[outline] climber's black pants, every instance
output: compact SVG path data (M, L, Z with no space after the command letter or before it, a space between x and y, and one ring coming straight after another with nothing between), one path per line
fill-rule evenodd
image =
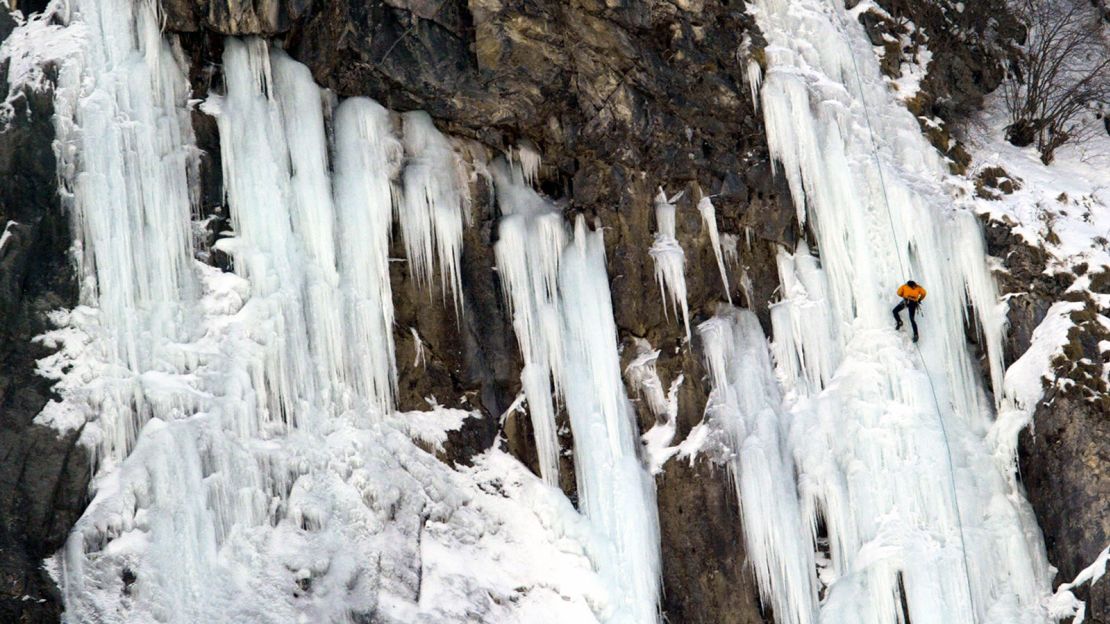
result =
M906 299L903 299L893 310L893 315L896 321L896 324L899 328L902 324L900 313L903 309L908 307L911 326L913 330L914 337L918 337L918 328L916 324L915 317L916 311L918 307L918 302Z

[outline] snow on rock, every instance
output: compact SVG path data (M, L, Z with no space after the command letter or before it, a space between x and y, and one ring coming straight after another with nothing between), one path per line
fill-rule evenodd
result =
M624 375L628 385L646 405L648 410L655 418L655 423L641 438L646 456L646 462L652 475L661 473L664 464L680 449L676 446L670 446L676 433L678 410L678 391L685 378L681 374L676 377L665 393L656 368L659 351L652 349L650 343L641 338L634 338L634 344L637 350L636 355L625 368Z
M55 7L25 18L20 12L12 12L7 4L2 3L0 9L11 14L18 26L9 36L0 43L0 66L7 64L7 76L8 91L0 102L0 127L6 127L15 111L13 103L25 88L40 93L48 86L45 69L49 64L61 62L80 53L84 32L84 24L59 25L52 19Z
M1092 585L1097 582L1105 575L1107 567L1110 562L1110 547L1108 545L1088 567L1081 571L1072 581L1061 584L1051 598L1046 601L1047 607L1054 618L1059 619L1074 616L1071 624L1081 624L1085 621L1086 609L1086 604L1076 598L1072 590L1084 584Z
M1103 310L1110 307L1110 296L1092 289L1092 277L1110 271L1110 188L1106 184L1106 171L1110 170L1110 137L1095 135L1080 145L1068 144L1060 148L1052 165L1045 166L1034 148L1017 148L1004 139L997 120L1005 116L1000 96L989 100L982 121L968 138L977 166L971 174L980 185L967 191L974 196L974 209L982 215L1005 226L1028 245L1043 251L1046 257L1045 276L1061 275L1071 281L1066 290L1072 300L1061 300L1052 305L1034 331L1027 351L1006 369L1001 408L991 432L999 464L1013 468L1017 461L1017 435L1023 427L1035 426L1031 418L1047 387L1071 382L1057 377L1051 364L1067 342L1069 330L1075 326L1070 314L1085 308L1084 298ZM1099 313L1099 323L1110 328L1110 318ZM1007 296L1011 301L1026 296L1025 292L1016 292ZM1110 367L1103 366L1103 379L1110 382ZM993 187L986 183L993 177Z
M1045 314L1045 318L1034 331L1029 349L1006 369L1004 385L1004 400L990 434L994 443L996 458L1000 465L1016 471L1018 436L1021 430L1031 424L1033 414L1044 393L1044 380L1051 367L1051 361L1067 342L1069 331L1074 325L1069 316L1073 312L1083 309L1084 303L1063 301L1054 303Z

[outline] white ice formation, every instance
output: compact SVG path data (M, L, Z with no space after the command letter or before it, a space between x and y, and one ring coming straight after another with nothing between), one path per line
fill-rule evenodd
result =
M448 142L418 113L405 117L405 142L398 139L396 116L369 99L351 97L332 108L306 68L260 40L225 40L225 91L202 104L217 119L231 231L215 245L231 257L232 273L199 263L192 235L197 175L185 66L172 38L164 38L153 5L117 0L53 4L74 53L61 57L56 97L59 179L78 240L81 305L54 317L60 327L42 338L59 351L39 364L62 397L42 411L39 422L79 430L96 459L91 502L49 568L64 592L67 622L474 622L621 621L621 613L646 613L653 622L659 591L653 514L634 535L646 540L631 552L603 523L576 512L563 494L532 476L518 461L494 449L476 458L473 467L453 469L414 443L437 447L471 414L445 409L395 413L396 372L388 249L394 217L416 219L404 233L417 279L427 285L437 264L444 287L459 302L458 256L466 202ZM642 467L636 477L634 513L655 513ZM587 393L598 382L611 392L612 366L574 382ZM617 592L632 561L648 589ZM629 465L626 445L595 457ZM407 189L416 194L407 216L394 214ZM581 419L604 432L603 416L579 409ZM609 483L594 490L612 499ZM615 339L606 350L615 361Z
M1040 535L1029 507L1007 468L994 460L985 436L995 410L987 390L1001 391L1003 315L976 220L969 212L952 208L945 163L921 134L913 117L889 92L863 29L838 3L821 0L756 0L751 8L768 43L761 101L771 153L789 183L800 221L812 228L820 255L819 265L804 246L779 258L783 300L773 312L776 361L785 386L789 441L797 472L803 514L815 543L819 526L827 533L831 560L826 598L819 604L793 605L798 623L819 616L824 623L967 622L1046 622L1040 602L1047 595L1050 578ZM923 308L919 346L893 331L892 293L907 278L922 282L931 292ZM964 322L978 323L989 362L991 385L984 389L964 338ZM772 570L764 585L796 586L786 568Z
M261 40L225 40L225 91L202 105L218 122L231 231L215 245L232 259L231 273L198 262L192 234L199 193L186 66L174 40L163 35L154 5L120 0L74 0L50 5L57 14L21 25L10 41L55 51L10 56L16 75L34 81L33 58L58 60L55 118L61 199L73 223L81 305L53 316L59 327L41 339L59 351L39 364L62 398L47 405L38 422L80 431L95 460L92 501L49 568L63 589L68 622L350 621L417 622L658 622L661 566L653 473L675 450L676 384L664 395L647 346L625 372L659 422L643 465L633 409L623 383L601 228L565 224L560 208L534 191L540 155L527 145L489 166L501 212L495 261L524 363L521 380L536 437L543 482L497 449L478 456L471 468L452 469L413 442L438 449L469 413L441 408L398 414L389 246L394 220L401 228L410 274L427 291L439 275L441 297L462 313L460 260L470 200L454 147L421 112L396 116L369 98L349 98L332 107L306 68ZM1003 393L1002 316L976 221L945 193L945 165L885 84L864 31L839 3L819 0L752 0L752 10L767 41L765 76L755 62L745 68L766 122L770 150L787 180L810 242L779 253L780 297L771 310L774 341L769 345L753 313L725 305L697 328L712 392L695 443L716 428L740 503L748 553L762 596L781 624L1046 623L1049 574L1038 529L1012 473L1011 447L986 436ZM655 203L658 228L651 250L664 304L689 329L683 250L676 240L674 200L661 192ZM929 287L919 349L891 329L890 292L909 276ZM718 233L712 202L699 204L727 293L730 264L749 305L753 294L734 236ZM559 493L557 416L564 407L570 425L581 514ZM984 385L964 339L964 323L978 326L992 382Z
M675 202L682 194L669 198L661 188L654 201L657 230L649 252L655 264L655 275L659 286L665 313L672 310L677 319L680 309L687 341L690 337L690 330L685 277L685 254L676 237L676 209Z

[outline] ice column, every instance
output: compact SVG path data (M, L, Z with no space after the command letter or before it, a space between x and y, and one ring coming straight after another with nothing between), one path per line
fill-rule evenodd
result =
M542 478L552 485L558 484L558 460L559 446L555 424L556 404L561 368L561 341L559 333L557 282L560 256L568 235L560 211L533 191L520 167L499 160L490 167L497 190L498 205L502 213L498 229L499 238L494 249L501 285L512 315L514 328L524 363L521 378L534 431Z
M773 607L777 621L786 624L804 624L817 622L817 598L812 524L803 518L794 479L794 465L786 439L781 396L771 363L765 337L754 313L721 304L714 317L698 326L712 387L706 410L706 421L726 433L732 456L727 466L740 503L747 549L758 580L762 600Z
M272 96L279 108L288 158L290 188L286 200L289 206L290 224L300 243L305 284L303 296L306 303L305 315L308 320L308 335L317 384L325 401L341 407L344 399L337 390L348 378L344 353L343 318L336 259L335 209L333 204L328 159L328 146L324 123L323 95L307 67L293 60L281 50L271 47L269 51L273 86Z
M351 98L342 102L336 110L335 126L336 158L334 193L340 231L338 260L347 321L348 364L356 393L382 414L392 410L397 381L393 333L394 314L388 256L393 205L391 181L397 175L401 163L402 145L394 136L389 111L368 98Z
M680 307L687 340L690 338L689 314L687 305L686 286L684 273L685 263L685 255L676 238L675 202L679 196L668 198L661 188L654 201L657 229L652 247L648 250L655 263L655 275L660 288L665 314L668 309L668 299L677 318Z
M263 381L254 385L258 404L267 408L258 412L256 428L267 427L267 423L296 425L297 414L304 415L303 402L315 402L318 380L312 362L304 356L309 352L304 300L306 260L295 236L290 215L290 200L313 201L307 188L297 197L288 165L289 151L281 111L272 95L274 84L268 47L263 39L227 40L224 52L226 96L209 98L204 108L216 117L221 137L221 152L225 185L235 237L218 241L217 247L233 255L235 272L252 283L252 304L269 322L258 326L254 338L264 346L264 355L251 363L253 375ZM307 174L297 182L310 182Z
M596 556L595 567L610 584L616 604L611 605L606 622L644 624L658 621L660 560L658 524L653 480L637 457L638 438L634 414L621 380L616 331L605 265L604 241L600 230L589 232L582 216L578 216L574 236L561 258L558 282L562 299L561 314L566 362L563 371L566 404L575 440L575 467L581 509L607 541L606 551Z
M431 289L434 265L438 263L443 297L449 290L458 311L462 309L462 290L460 270L463 231L468 197L464 179L460 176L461 164L447 139L436 129L430 117L421 110L404 113L404 141L406 160L403 176L403 201L398 204L397 211L412 275L419 285Z
M97 460L118 461L128 453L152 410L140 376L147 371L179 365L181 355L165 348L190 337L193 327L179 301L196 298L198 287L192 272L190 173L196 173L190 150L193 136L186 104L189 93L186 77L176 63L171 46L163 40L154 9L118 0L102 2L79 0L71 4L71 21L83 27L83 51L61 64L57 84L54 118L62 199L71 216L75 234L82 307L69 317L88 319L83 328L103 349L97 354L99 389L90 399L87 416L91 423L84 435L95 442Z

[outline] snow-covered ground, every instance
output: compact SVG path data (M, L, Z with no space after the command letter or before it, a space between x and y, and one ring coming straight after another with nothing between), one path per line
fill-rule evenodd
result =
M1110 276L1110 135L1097 131L1081 144L1067 144L1058 150L1052 164L1045 166L1034 147L1017 148L1003 138L1005 115L1000 96L992 96L980 119L968 127L967 138L974 161L969 176L973 179L987 172L996 175L1003 170L1010 184L1005 190L987 188L975 198L974 209L981 214L1008 227L1023 243L1045 252L1045 276L1060 274L1070 283L1033 332L1029 348L1013 362L1008 363L1004 383L1005 397L989 436L998 460L1016 469L1018 435L1023 428L1037 429L1032 415L1050 387L1066 389L1077 381L1058 373L1055 358L1064 357L1063 350L1079 320L1092 313L1104 332L1110 332L1110 295L1105 292ZM1073 623L1084 622L1086 605L1074 597L1071 590L1085 583L1096 583L1105 573L1107 553L1105 549L1100 557L1074 579L1061 585L1047 604L1051 613L1060 619L1074 616ZM1098 345L1100 360L1092 363L1104 382L1110 383L1110 341L1104 340ZM1092 288L1092 277L1101 275L1103 293ZM1021 291L1010 296L1021 297Z

